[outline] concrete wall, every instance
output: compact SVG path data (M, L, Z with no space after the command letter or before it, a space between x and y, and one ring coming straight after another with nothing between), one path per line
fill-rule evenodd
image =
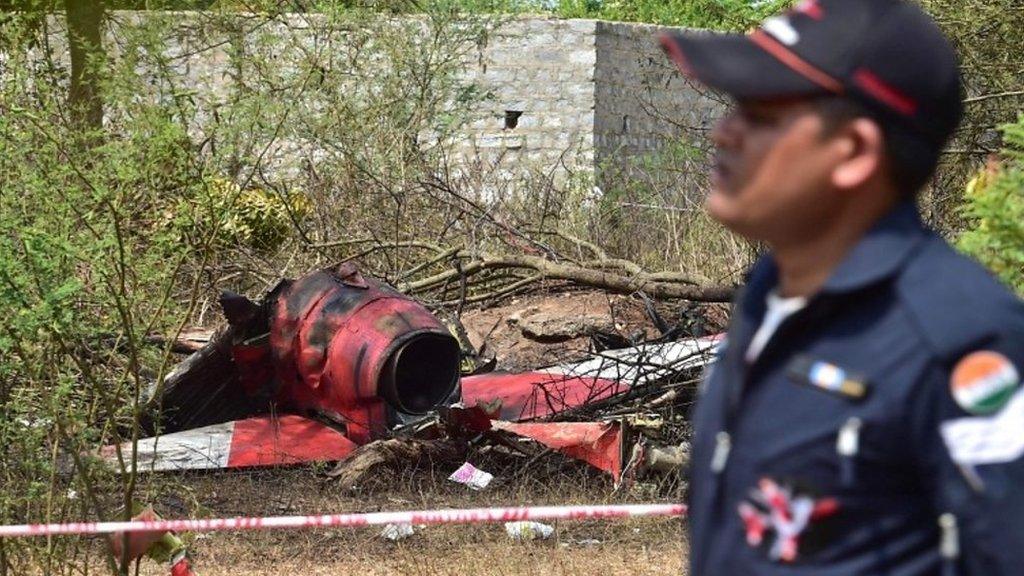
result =
M596 59L595 40L596 22L591 20L519 19L503 25L482 48L479 62L467 70L468 77L493 94L493 98L485 102L477 118L469 127L472 144L479 153L494 157L497 152L504 155L503 162L511 169L516 165L548 169L562 160L577 169L592 169L594 157L593 133L595 108L594 72ZM511 123L515 114L515 127L506 127L506 116Z
M466 56L464 76L490 95L474 112L458 156L492 163L496 170L511 177L529 170L559 175L574 173L618 173L635 169L637 162L682 138L704 148L704 133L718 113L719 106L682 79L657 44L656 36L667 29L651 25L519 17L506 22ZM347 32L326 25L318 15L298 15L263 23L258 16L208 15L204 13L148 13L116 12L113 34L130 34L133 27L158 24L169 36L165 56L169 67L190 92L189 98L196 108L192 129L194 139L202 141L219 105L254 77L284 84L298 82L296 61L315 58L320 65L338 70L355 64L346 60ZM265 155L280 165L297 165L316 161L318 144L303 137L302 131L285 128ZM288 102L295 116L318 110L316 91L311 89L303 102ZM59 61L66 66L62 20L55 17L52 40ZM151 97L170 99L170 88L154 82ZM255 61L271 63L271 69L253 71L247 54L262 55ZM111 56L118 57L117 41L106 42ZM274 118L268 118L268 132L272 132ZM517 115L514 128L508 123Z
M496 95L470 127L475 152L492 159L502 154L502 163L508 171L520 166L546 170L563 163L565 169L598 173L598 183L614 185L610 180L637 170L639 165L671 144L682 142L693 146L693 169L702 171L705 134L721 112L721 104L681 77L659 46L657 36L673 29L651 25L583 20L520 19L506 24L482 50L480 65L470 68L469 77ZM504 129L506 112L521 112L516 128Z
M674 30L664 27L599 21L596 32L595 99L595 124L594 128L595 160L606 184L609 177L637 169L637 164L664 149L666 145L683 142L693 146L694 158L699 166L706 144L706 132L721 113L721 105L679 74L658 43L658 35Z

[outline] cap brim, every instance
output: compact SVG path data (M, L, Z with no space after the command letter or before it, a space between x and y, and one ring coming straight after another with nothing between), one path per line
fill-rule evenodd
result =
M828 92L823 87L797 72L751 40L749 36L736 34L692 33L688 34L665 34L660 37L661 45L683 74L709 87L740 99L768 99Z

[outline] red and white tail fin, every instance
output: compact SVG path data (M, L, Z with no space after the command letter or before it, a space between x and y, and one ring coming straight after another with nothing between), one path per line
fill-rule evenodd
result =
M138 440L137 470L142 472L276 466L312 462L344 460L357 446L337 430L314 420L294 415L270 416L266 415ZM101 456L113 465L118 464L115 446L106 446L101 451ZM124 455L131 454L131 445L126 443L121 448Z

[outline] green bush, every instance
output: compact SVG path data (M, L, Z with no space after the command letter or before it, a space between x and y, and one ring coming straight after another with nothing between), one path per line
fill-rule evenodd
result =
M242 189L235 181L221 177L214 177L206 180L192 196L178 199L177 203L166 210L167 225L175 232L178 239L185 242L212 234L218 247L248 247L260 251L272 251L294 235L295 227L311 212L312 206L307 196L298 190L277 191L260 188Z
M1024 113L1015 122L1002 127L1005 141L1000 159L992 158L984 170L968 184L962 211L971 228L959 237L958 246L965 252L975 257L994 272L1000 279L1020 293L1024 295Z
M560 16L574 18L595 18L608 20L653 23L665 25L726 30L747 30L768 15L776 12L791 3L790 0L773 0L755 3L744 0L558 0L554 10Z

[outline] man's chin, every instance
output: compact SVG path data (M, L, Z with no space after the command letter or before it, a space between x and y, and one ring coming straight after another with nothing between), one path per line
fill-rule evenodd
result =
M735 194L725 190L713 189L705 201L705 209L712 218L734 233L744 237L749 237L751 232L747 221L744 217L743 209Z
M728 226L730 222L735 221L739 212L737 204L737 200L734 193L719 187L714 187L705 200L705 207L710 216L724 225Z

